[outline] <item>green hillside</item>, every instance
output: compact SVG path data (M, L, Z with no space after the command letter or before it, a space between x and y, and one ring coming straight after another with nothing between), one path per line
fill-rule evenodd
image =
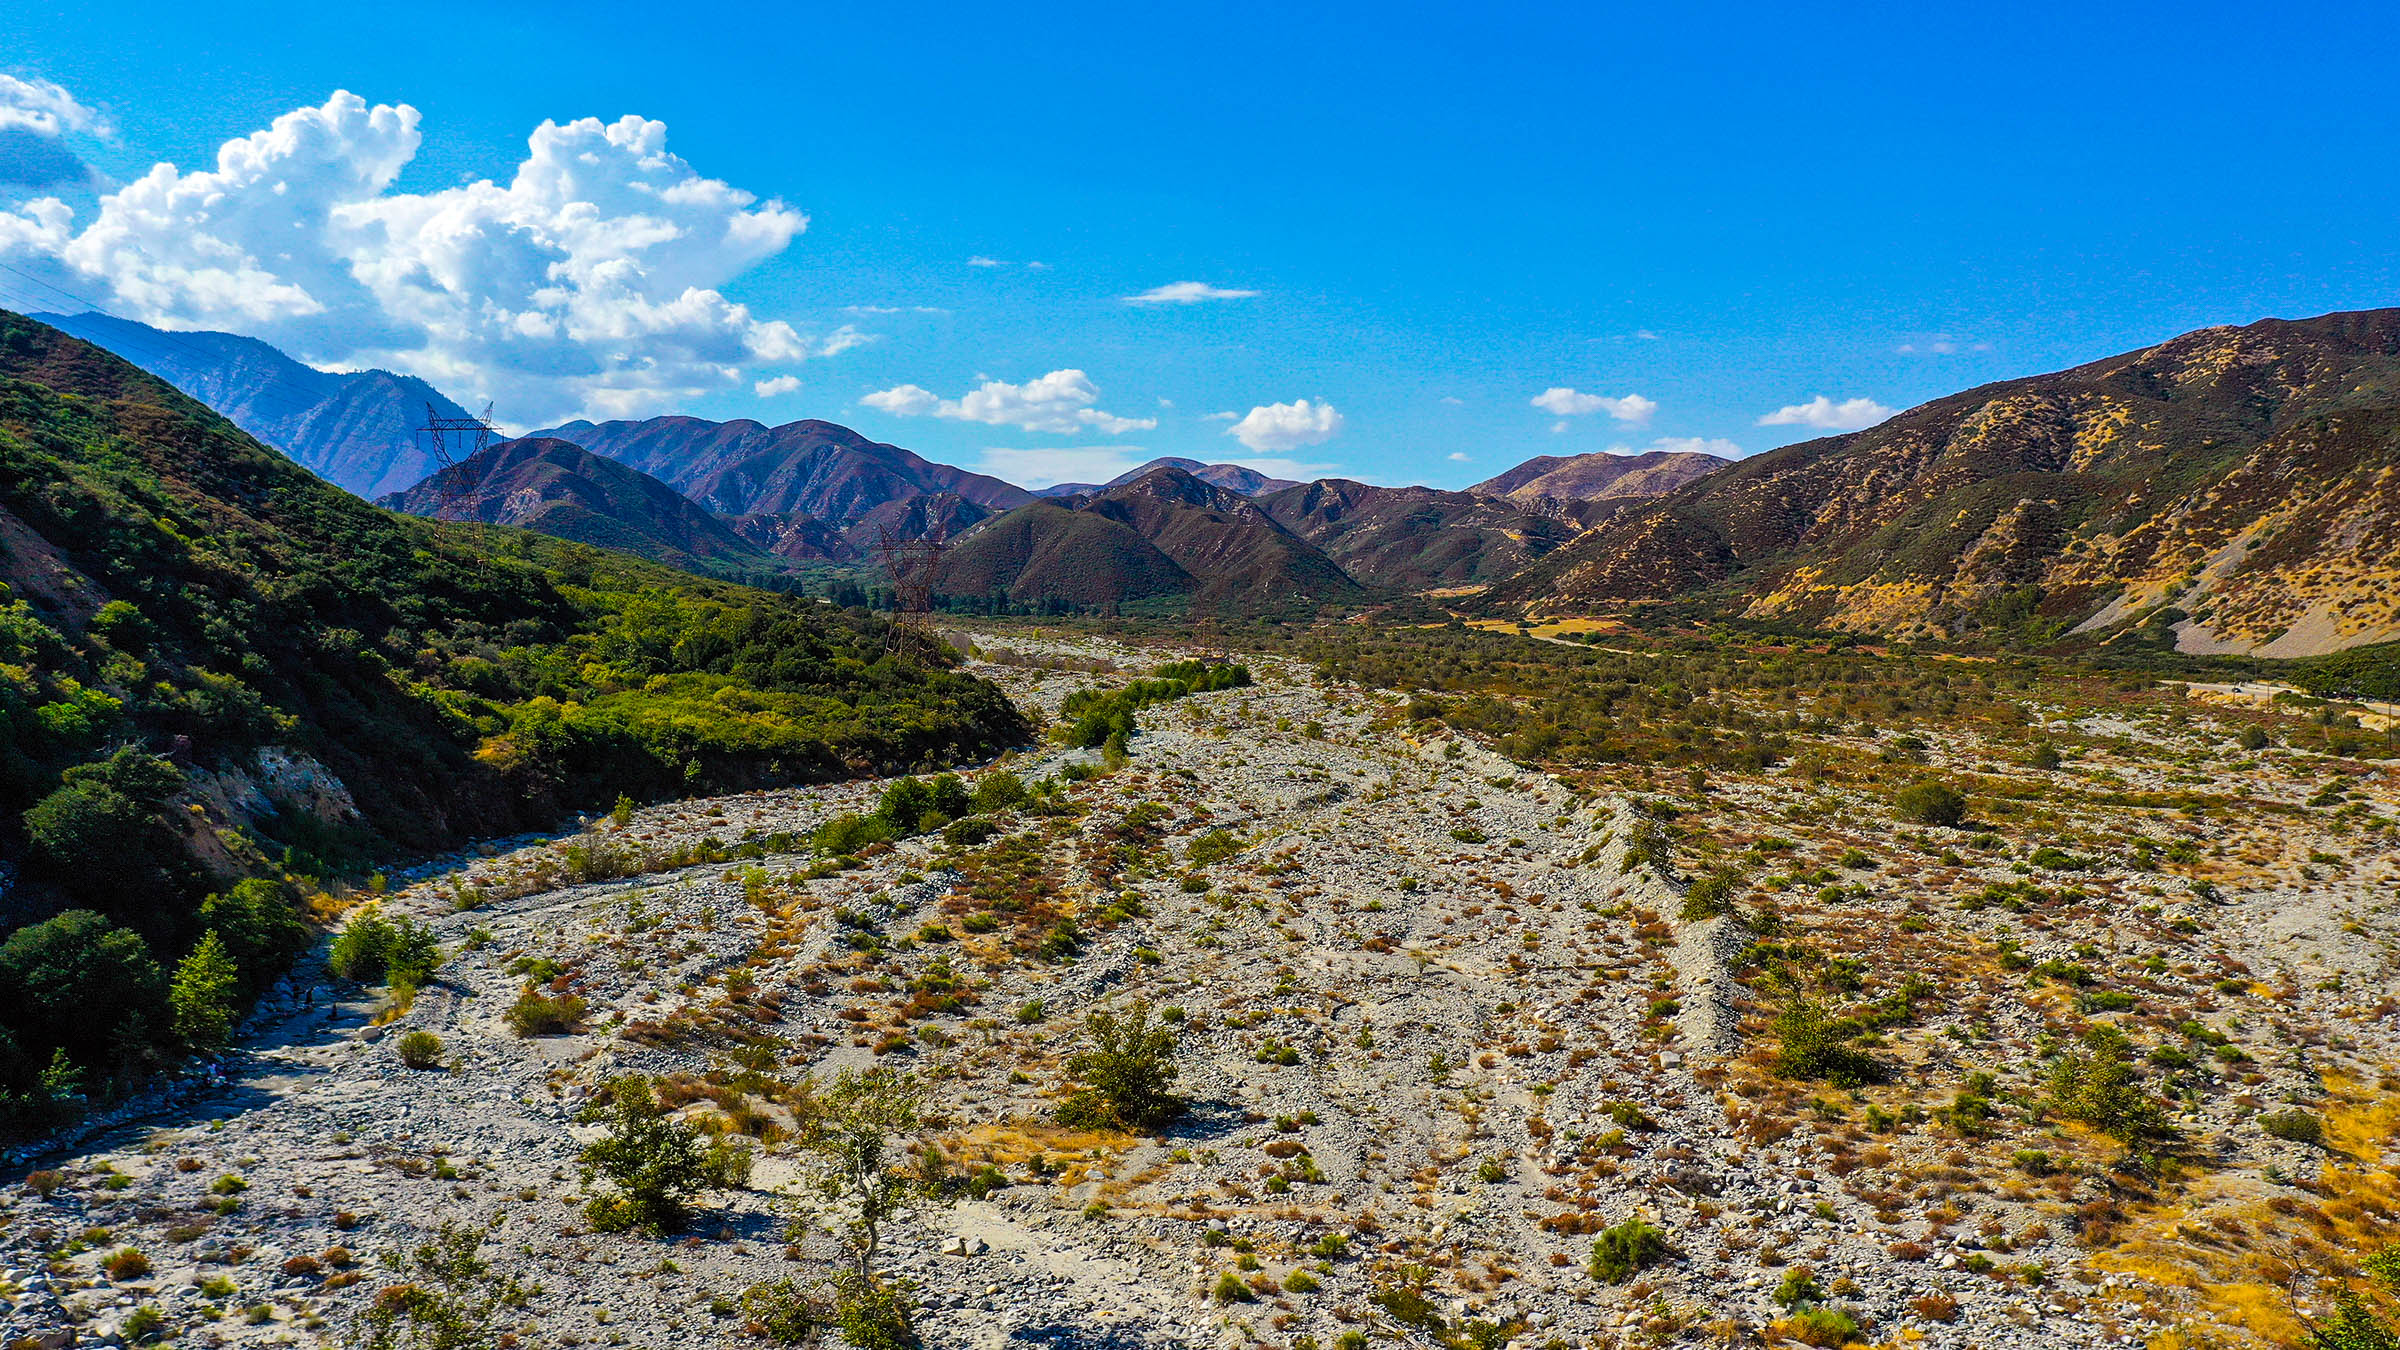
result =
M815 602L700 580L636 560L511 529L439 524L384 512L320 480L167 385L90 345L0 311L0 856L17 869L0 918L0 1126L36 1124L62 1097L104 1092L196 1039L166 1011L165 975L213 929L249 988L265 981L295 938L295 903L312 878L371 860L556 822L565 811L636 797L806 781L985 757L1026 737L1028 726L995 687L953 671L940 650Z

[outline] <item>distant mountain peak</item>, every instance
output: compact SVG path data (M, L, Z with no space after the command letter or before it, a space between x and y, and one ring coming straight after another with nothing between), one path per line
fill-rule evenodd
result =
M414 428L422 424L428 403L444 416L466 417L467 410L417 377L381 370L330 373L299 361L258 338L216 331L166 331L106 314L39 315L31 317L105 349L167 381L321 477L368 499L413 485L437 465L416 442Z
M835 527L846 527L888 503L924 494L952 493L987 510L1006 510L1033 500L1032 494L996 478L929 461L907 449L875 441L844 425L811 417L772 427L748 418L721 422L672 414L641 420L572 423L553 429L596 453L632 466L672 486L710 510L728 516L801 512Z
M766 572L779 566L771 553L655 478L556 436L533 436L499 442L403 491L385 495L378 504L416 515L517 526L597 546L615 548L697 572Z

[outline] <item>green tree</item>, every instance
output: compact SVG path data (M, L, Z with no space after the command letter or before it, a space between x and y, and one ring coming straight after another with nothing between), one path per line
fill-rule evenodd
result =
M529 1292L513 1277L495 1275L478 1253L488 1231L445 1222L430 1239L405 1253L392 1253L385 1261L399 1280L383 1287L353 1321L343 1340L353 1350L486 1350L500 1343L508 1311L525 1305Z
M414 989L428 980L441 961L438 940L428 926L405 916L391 919L372 907L354 918L335 936L328 953L328 967L337 977L362 983L382 983Z
M128 1066L158 1032L165 1007L166 981L143 937L89 910L70 910L14 932L0 948L0 1002L28 1051L39 1053L62 1047L79 1064L112 1072Z
M2311 1350L2400 1350L2400 1244L2390 1244L2366 1256L2360 1263L2360 1279L2335 1292L2336 1314L2330 1321L2313 1321L2308 1324Z
M752 1158L745 1147L707 1136L693 1126L673 1118L658 1102L650 1080L629 1074L604 1083L580 1119L607 1124L608 1133L585 1147L580 1156L586 1184L604 1177L615 1193L593 1198L586 1206L587 1217L600 1231L630 1231L659 1235L681 1231L689 1221L689 1202L704 1191L737 1187L747 1180Z
M814 1170L819 1217L830 1221L838 1234L845 1268L830 1282L838 1320L847 1341L863 1350L913 1345L908 1289L881 1276L878 1266L883 1228L904 1205L947 1204L953 1200L941 1154L929 1148L911 1157L909 1143L919 1131L927 1087L914 1075L896 1071L843 1069L827 1086L812 1086L802 1106L797 1144Z
M41 868L71 895L123 912L130 910L129 899L156 889L159 884L157 862L158 806L135 799L102 776L90 775L68 780L23 814L26 837Z
M1067 1071L1085 1086L1060 1107L1062 1122L1076 1124L1116 1123L1132 1129L1150 1128L1178 1116L1185 1105L1170 1089L1179 1072L1175 1060L1179 1042L1174 1026L1162 1020L1153 1022L1151 1004L1141 999L1122 1015L1106 1007L1095 1009L1086 1017L1087 1047L1066 1060Z
M223 892L206 896L200 907L200 922L218 935L253 992L264 985L290 958L309 944L312 930L296 909L285 886L264 878L247 878Z
M173 1031L188 1047L205 1052L224 1046L234 1019L240 988L239 971L218 934L211 929L177 967L169 988L168 1005Z
M2169 1126L2163 1111L2145 1089L2140 1073L2130 1061L2130 1042L2120 1030L2105 1024L2094 1024L2082 1035L2083 1048L2059 1056L2049 1071L2050 1108L2056 1115L2083 1123L2129 1147L2166 1135Z

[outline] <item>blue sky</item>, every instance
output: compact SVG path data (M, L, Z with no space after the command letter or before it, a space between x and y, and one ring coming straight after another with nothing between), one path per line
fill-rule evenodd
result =
M752 13L689 5L151 5L14 0L1 14L0 186L0 304L60 308L57 286L154 323L248 330L324 365L402 365L522 426L608 412L835 419L940 458L1039 483L1171 453L1456 487L1536 454L1689 446L1757 452L1985 381L2060 367L2210 324L2393 304L2400 264L2393 12L2377 6L1449 7L797 6ZM283 134L223 182L188 177L283 117ZM1214 298L1127 303L1179 282ZM529 160L543 183L508 192Z

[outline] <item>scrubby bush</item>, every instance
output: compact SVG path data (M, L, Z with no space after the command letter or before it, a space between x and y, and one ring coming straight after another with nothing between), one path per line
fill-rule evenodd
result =
M1904 822L1931 826L1956 827L1966 818L1967 800L1958 790L1943 782L1927 779L1910 784L1897 791L1892 800L1895 815Z
M1016 809L1030 800L1031 794L1020 775L1006 769L992 769L981 775L968 799L968 809L977 814L992 815Z
M2264 1114L2257 1118L2261 1131L2276 1139L2321 1147L2325 1137L2325 1128L2322 1118L2304 1111L2291 1110Z
M658 1102L650 1081L630 1074L605 1083L580 1117L587 1123L605 1123L608 1133L585 1147L580 1156L587 1186L596 1178L610 1183L614 1193L595 1197L585 1205L588 1220L600 1231L633 1231L655 1235L681 1231L688 1219L690 1200L705 1191L741 1186L748 1178L752 1158L747 1147L722 1137L710 1137L669 1115Z
M1778 1328L1786 1335L1802 1344L1827 1350L1839 1350L1858 1341L1862 1330L1855 1316L1845 1310L1811 1306L1777 1323Z
M1694 881L1684 897L1679 918L1688 922L1708 919L1729 913L1735 896L1746 881L1739 869L1720 866Z
M1591 1278L1606 1284L1624 1284L1640 1271L1666 1258L1671 1250L1664 1231L1637 1217L1631 1217L1601 1231L1595 1240L1587 1265Z
M1136 1001L1125 1014L1106 1008L1094 1009L1085 1020L1087 1047L1068 1057L1066 1069L1081 1085L1058 1110L1062 1123L1091 1127L1107 1124L1139 1130L1161 1124L1179 1114L1185 1104L1170 1091L1178 1070L1175 1060L1179 1040L1172 1026L1153 1021L1148 1001Z
M2056 1115L2085 1124L2130 1147L2168 1132L2165 1114L2144 1088L2138 1071L2129 1061L2130 1046L2123 1033L2103 1024L2088 1029L2082 1039L2082 1048L2059 1056L2048 1073L2049 1107Z
M1223 827L1214 827L1193 838L1186 848L1186 863L1195 868L1210 866L1227 861L1237 856L1249 846L1247 841Z
M429 1031L415 1030L400 1036L397 1045L398 1054L404 1065L410 1069L423 1070L440 1067L445 1045L439 1036Z
M546 996L528 987L504 1016L517 1036L528 1038L538 1036L568 1034L579 1029L587 1009L586 999L576 995Z
M1882 1067L1869 1055L1849 1043L1865 1029L1853 1019L1835 1016L1819 1001L1799 997L1784 1006L1770 1022L1778 1043L1774 1061L1775 1072L1785 1077L1826 1081L1838 1087L1852 1087L1880 1079Z
M444 1222L428 1240L404 1253L391 1253L387 1259L392 1279L358 1312L344 1343L358 1350L477 1350L509 1343L502 1339L502 1324L526 1303L532 1293L512 1277L494 1274L478 1252L488 1231Z

